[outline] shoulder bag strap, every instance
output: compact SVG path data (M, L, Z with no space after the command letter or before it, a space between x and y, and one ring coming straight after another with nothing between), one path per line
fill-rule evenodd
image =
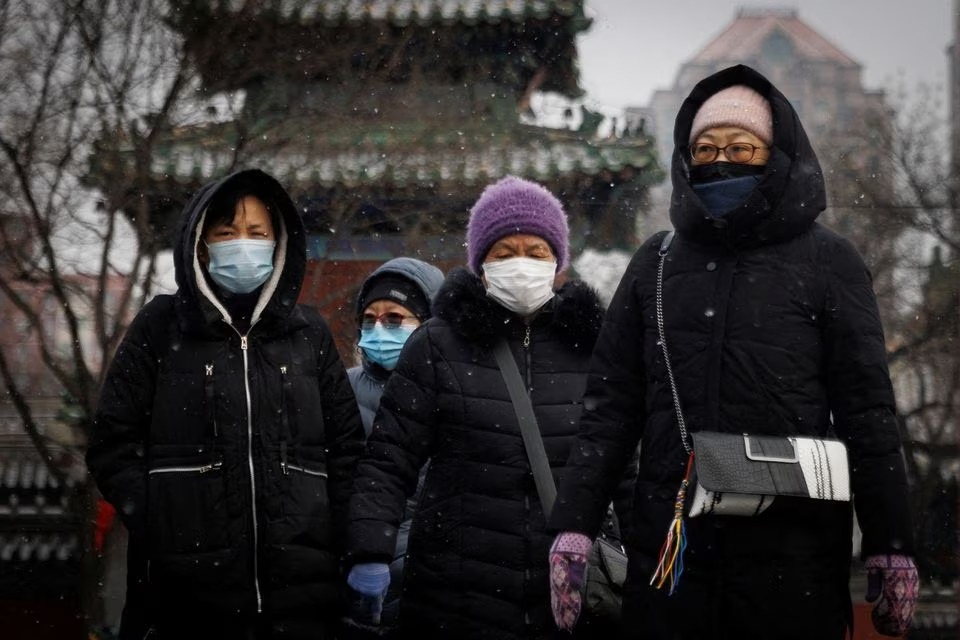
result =
M684 510L688 488L691 486L691 472L693 468L694 453L689 440L669 356L664 327L663 300L663 275L666 256L675 233L671 231L666 234L660 245L656 287L656 314L658 334L670 386L682 444L688 456L685 473L675 500L674 515L669 526L659 557L657 566L650 580L650 585L660 589L669 584L669 594L673 595L683 571L683 553L687 545L684 518Z
M506 341L502 339L494 345L493 352L507 387L518 420L526 451L545 516L549 518L556 499L557 491L529 395L522 380L515 360Z
M672 394L673 402L683 445L689 455L692 451L682 411L678 392L669 355L664 326L663 301L663 275L665 259L674 236L674 231L669 231L663 239L660 246L656 288L656 315L658 334Z

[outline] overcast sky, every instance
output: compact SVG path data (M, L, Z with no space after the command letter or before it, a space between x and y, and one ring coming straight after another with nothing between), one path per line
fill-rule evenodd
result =
M739 7L764 7L797 8L800 19L862 65L864 85L870 89L892 89L901 84L913 89L919 81L937 87L946 97L947 48L950 42L954 0L714 0L586 0L587 11L594 19L592 28L578 40L582 84L590 104L605 107L646 106L654 90L671 88L678 68L724 30L733 21Z

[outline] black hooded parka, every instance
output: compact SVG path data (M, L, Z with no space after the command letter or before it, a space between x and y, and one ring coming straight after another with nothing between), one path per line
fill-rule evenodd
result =
M821 169L793 106L764 77L747 67L737 65L701 81L683 104L676 121L670 214L676 233L664 263L663 306L666 341L688 431L840 437L848 446L856 511L862 532L862 554L912 552L906 481L882 329L868 271L851 243L815 222L826 203ZM641 441L640 472L634 495L633 528L628 541L630 564L624 606L628 637L662 639L761 638L841 638L850 616L849 575L853 519L849 503L779 497L762 516L686 518L687 546L680 584L672 597L648 585L674 512L674 502L687 462L659 340L655 308L661 232L641 246L627 268L605 318L592 361L580 436L550 526L593 536L627 453ZM743 204L720 218L710 217L688 181L688 142L692 119L703 102L719 90L737 84L751 86L770 101L773 117L773 143L762 180Z
M506 339L527 384L550 466L559 480L575 437L589 357L603 313L597 296L582 283L567 283L528 324L488 296L480 278L460 267L451 271L435 299L432 317L412 334L386 387L364 457L360 461L350 509L349 544L352 560L388 562L392 558L397 527L403 515L406 497L414 491L422 463L430 460L410 534L399 620L400 637L424 639L442 638L503 640L552 637L557 631L550 614L547 558L551 542L514 409L491 347L500 338Z
M138 313L113 359L102 392L87 459L101 492L116 508L130 532L127 600L120 637L141 638L152 627L157 638L326 638L338 609L344 518L354 463L362 450L363 434L357 405L329 329L315 310L297 303L306 263L304 227L295 206L279 183L261 171L247 169L205 186L187 204L174 254L177 294L157 296ZM273 274L261 288L248 331L238 330L196 255L204 216L215 192L237 182L247 185L259 198L276 206L279 216Z

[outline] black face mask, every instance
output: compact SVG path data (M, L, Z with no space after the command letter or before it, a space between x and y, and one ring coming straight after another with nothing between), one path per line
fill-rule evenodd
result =
M744 176L739 177L692 185L692 189L697 195L707 210L711 217L722 217L744 203L761 180L761 176Z
M723 162L716 162L709 164L691 166L689 172L691 185L710 183L728 179L762 175L766 169L765 165L754 165Z

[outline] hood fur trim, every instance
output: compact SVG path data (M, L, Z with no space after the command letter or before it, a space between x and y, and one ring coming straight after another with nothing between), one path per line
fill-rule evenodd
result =
M447 322L455 332L468 341L488 345L493 343L497 338L510 335L521 321L519 317L488 297L480 277L463 268L458 268L451 271L434 300L433 314ZM586 284L578 281L568 281L545 306L533 321L535 326L547 325L562 343L578 351L591 351L596 341L604 315L604 309L596 292Z

